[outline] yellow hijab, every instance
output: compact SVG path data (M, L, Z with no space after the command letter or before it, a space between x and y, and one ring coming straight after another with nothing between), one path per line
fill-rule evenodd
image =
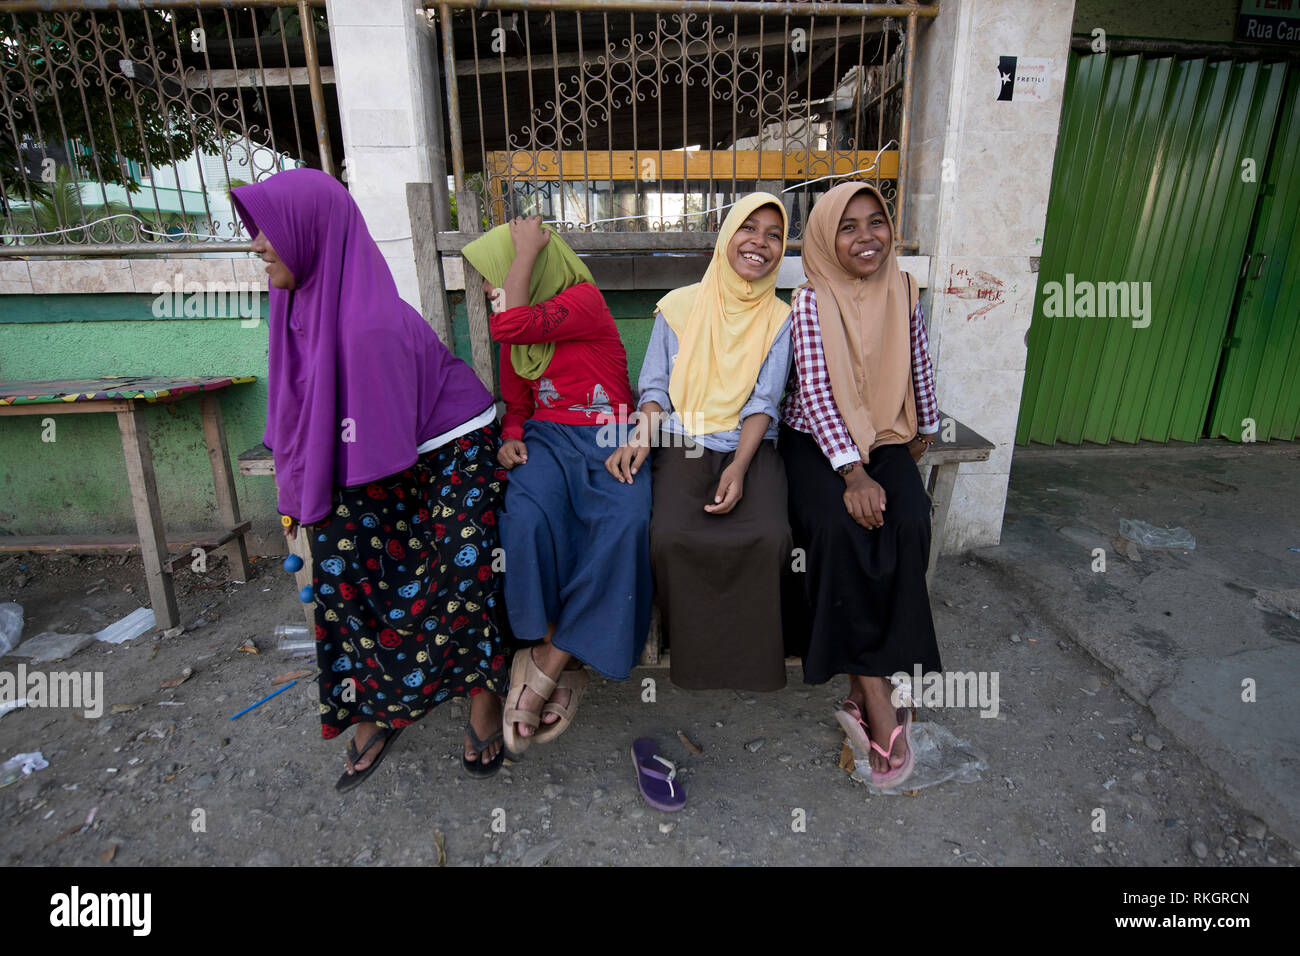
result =
M669 396L688 433L695 435L729 431L739 426L739 413L754 388L760 369L791 309L789 305L777 298L775 291L779 261L769 274L752 283L737 274L727 258L727 248L739 227L755 210L770 203L781 211L783 223L782 256L785 250L784 232L789 222L780 200L772 194L762 192L746 195L734 205L722 224L710 264L700 282L671 291L656 306L678 338L678 351L669 382Z

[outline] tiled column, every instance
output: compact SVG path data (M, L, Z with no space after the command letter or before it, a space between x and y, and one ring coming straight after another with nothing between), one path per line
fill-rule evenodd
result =
M961 465L943 547L947 552L999 542L1026 359L1026 335L1032 316L1038 266L1058 132L1075 0L942 0L938 17L919 33L907 234L920 241L920 254L933 256L927 310L940 406L997 445L989 461ZM1009 101L1001 101L1000 57L1018 57L1022 85ZM1026 74L1042 66L1042 81L1023 89Z
M421 308L413 255L405 187L408 182L431 182L433 157L436 77L435 37L417 0L327 0L327 13L346 161L346 182L392 270L400 295L417 308Z

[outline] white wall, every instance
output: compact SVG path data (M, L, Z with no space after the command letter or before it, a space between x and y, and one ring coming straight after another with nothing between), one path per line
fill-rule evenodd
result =
M919 254L934 257L927 305L940 406L997 445L989 461L961 465L943 547L947 552L999 542L1026 359L1025 339L1032 313L1041 245L1057 137L1075 0L942 0L939 16L919 33L913 122L911 127L908 237L920 240ZM999 102L999 56L1050 59L1044 99Z

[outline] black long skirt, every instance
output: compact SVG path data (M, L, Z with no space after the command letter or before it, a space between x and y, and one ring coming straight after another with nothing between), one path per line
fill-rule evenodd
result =
M785 473L772 441L762 441L746 472L741 501L728 514L716 515L702 510L712 501L723 470L734 460L735 452L723 453L693 445L689 457L683 447L658 447L652 452L653 468L650 552L662 629L670 648L670 678L676 686L694 690L726 689L768 691L786 686L781 618L781 577L790 560L790 533L786 512Z
M829 464L812 435L782 425L779 448L785 462L789 494L789 511L795 547L804 549L807 567L787 604L787 627L806 648L803 653L805 682L819 685L840 674L887 677L901 671L911 674L918 663L924 673L941 669L925 576L931 544L930 502L906 445L884 445L873 450L866 465L867 474L886 491L883 527L869 531L854 521L843 504L844 482Z

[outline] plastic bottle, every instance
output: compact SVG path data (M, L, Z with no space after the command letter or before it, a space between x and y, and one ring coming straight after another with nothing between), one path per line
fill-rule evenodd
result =
M291 656L313 656L316 652L315 640L310 636L306 625L277 625L274 632L277 649L284 654Z

